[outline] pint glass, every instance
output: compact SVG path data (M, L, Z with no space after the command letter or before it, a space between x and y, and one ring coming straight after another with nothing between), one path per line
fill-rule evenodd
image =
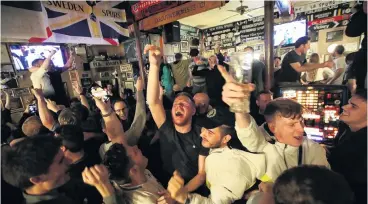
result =
M230 55L230 62L228 63L230 66L230 73L237 83L245 84L253 82L252 81L252 70L253 54L248 52L235 52ZM250 101L249 103L250 94L245 100L239 103L235 103L230 105L230 111L232 112L243 113L249 113L250 111Z

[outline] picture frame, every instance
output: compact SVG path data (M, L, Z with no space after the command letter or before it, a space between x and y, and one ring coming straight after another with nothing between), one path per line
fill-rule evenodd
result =
M135 92L134 89L135 91L134 86L134 82L132 81L128 81L124 82L124 88L129 89L130 89L134 92Z
M126 72L122 72L121 75L121 77L123 81L127 80L127 77Z
M183 41L181 42L180 43L180 51L183 52L187 52L188 54L189 50L189 42L187 41Z
M180 44L174 44L173 43L172 48L174 54L179 53L180 53Z
M126 79L129 80L133 80L133 72L126 72Z
M110 77L110 72L106 71L108 72L100 72L100 77L102 78L106 78Z
M131 65L129 64L124 64L120 65L120 71L123 72L129 71L129 69Z

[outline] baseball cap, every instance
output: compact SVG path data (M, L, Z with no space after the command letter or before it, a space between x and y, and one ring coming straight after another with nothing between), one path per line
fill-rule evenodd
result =
M198 117L196 121L196 124L201 127L203 127L207 129L213 129L220 126L224 125L228 126L232 128L235 126L235 115L226 109L222 108L217 108L209 111L205 117Z

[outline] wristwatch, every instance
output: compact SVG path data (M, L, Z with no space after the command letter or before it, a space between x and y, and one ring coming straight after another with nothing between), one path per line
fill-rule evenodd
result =
M113 112L113 110L111 108L110 111L106 114L105 115L101 114L103 116L101 117L106 117L110 116Z

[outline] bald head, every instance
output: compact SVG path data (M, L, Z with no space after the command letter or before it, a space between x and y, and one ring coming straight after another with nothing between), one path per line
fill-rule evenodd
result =
M194 98L193 98L195 102L196 107L198 110L200 114L202 114L207 113L209 105L210 100L208 95L204 93L199 93L195 94Z
M25 122L24 122L22 126L22 130L25 135L29 137L39 134L41 131L43 126L41 121L39 117L37 116L32 116L28 118L27 118Z

